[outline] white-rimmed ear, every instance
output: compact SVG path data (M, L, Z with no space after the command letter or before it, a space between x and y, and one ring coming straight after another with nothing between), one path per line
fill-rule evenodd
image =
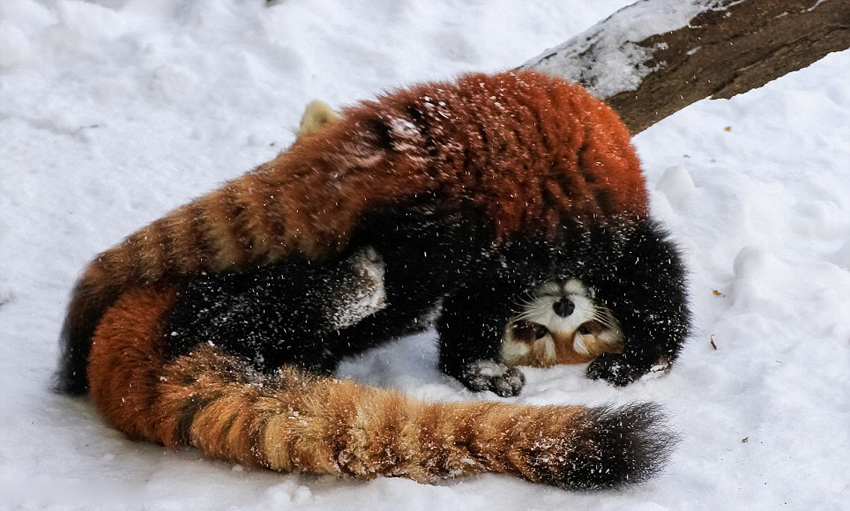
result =
M302 116L296 136L298 138L320 130L330 123L336 122L339 118L339 114L326 103L319 100L313 100L307 106Z

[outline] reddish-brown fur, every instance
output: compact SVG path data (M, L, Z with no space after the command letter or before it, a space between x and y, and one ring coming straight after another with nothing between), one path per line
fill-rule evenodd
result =
M481 232L489 232L496 246L515 237L552 236L566 222L599 224L640 222L647 219L647 197L638 159L630 144L628 132L611 109L576 85L533 72L466 75L456 82L423 85L345 110L340 120L300 140L275 159L176 210L127 237L123 242L99 255L87 266L71 298L63 335L72 356L82 357L99 318L124 289L181 275L243 267L290 257L326 259L344 247L363 216L431 192L438 198L433 203L449 212L471 207ZM393 150L388 150L385 133L391 129Z
M96 331L93 341L87 369L91 399L111 424L132 438L163 443L171 426L168 420L161 421L166 415L159 408L158 386L166 362L163 356L162 339L160 328L163 313L171 307L175 297L175 290L170 288L152 288L142 292L130 293L112 307L110 312L112 320L104 320Z
M174 447L195 446L211 458L282 471L300 470L312 473L372 477L379 475L405 477L424 482L485 471L512 474L532 481L569 486L569 472L584 463L582 456L595 449L587 432L597 426L586 408L575 406L528 406L489 402L432 403L419 401L395 391L360 386L352 382L312 376L289 366L272 376L255 373L238 360L207 346L171 361L162 356L161 316L171 307L176 289L152 286L128 291L107 311L95 333L88 369L91 398L109 422L130 437Z
M178 447L195 446L209 457L278 470L367 477L379 475L407 477L419 481L490 471L566 487L601 487L645 478L659 468L668 436L653 435L657 412L649 405L610 410L570 406L525 406L491 402L425 403L396 392L308 374L291 366L270 375L256 372L241 359L204 344L188 355L168 358L164 344L163 319L176 300L176 276L243 268L288 258L327 259L343 249L364 217L427 194L447 223L459 211L497 247L518 237L553 238L564 224L625 225L647 221L647 199L640 167L626 130L612 110L575 85L534 73L492 75L467 75L455 83L431 84L399 92L345 111L342 119L300 139L288 152L137 231L90 262L74 291L65 326L65 378L80 377L72 359L87 361L86 381L94 402L109 422L132 438ZM565 361L576 354L562 353Z

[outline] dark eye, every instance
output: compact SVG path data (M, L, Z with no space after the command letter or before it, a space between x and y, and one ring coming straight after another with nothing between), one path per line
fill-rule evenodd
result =
M578 328L578 333L582 335L589 335L592 333L592 329L588 323L585 323Z
M513 330L512 335L514 341L528 343L532 343L540 339L549 334L549 330L544 326L532 322L524 321L519 321L513 325L512 330Z

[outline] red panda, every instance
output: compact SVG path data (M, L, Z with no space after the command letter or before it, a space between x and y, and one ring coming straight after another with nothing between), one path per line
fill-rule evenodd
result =
M658 468L670 437L654 429L660 418L651 404L613 410L480 404L426 404L386 391L362 388L325 377L341 358L424 326L432 316L439 336L439 368L474 391L490 390L504 396L517 395L524 379L516 364L548 365L592 359L587 376L622 386L675 359L688 334L689 318L682 260L664 230L649 217L644 179L626 129L611 109L576 85L529 71L493 75L471 74L450 82L422 85L344 110L340 118L299 139L286 153L144 227L90 262L74 290L63 329L58 388L69 393L90 392L108 419L128 435L169 445L197 445L209 456L241 461L254 447L260 457L282 452L279 463L256 458L255 465L331 473L401 475L420 480L484 470L519 474L529 479L569 487L604 487L638 479ZM350 444L350 439L328 438L329 421L363 439L381 428L406 447L419 429L431 448L418 451L392 447L392 459L379 461L381 444ZM473 442L479 428L507 428L506 439L524 453L502 446L511 463ZM337 291L359 292L380 290L368 309L340 320ZM313 416L325 433L281 427L288 412ZM129 398L157 412L146 418L122 406ZM425 458L447 460L433 473L422 467ZM341 409L311 408L338 398ZM426 438L435 427L442 442ZM271 394L248 392L259 385Z
M96 330L88 364L89 391L93 402L110 423L130 437L176 448L195 446L210 458L286 472L294 471L364 478L379 476L404 477L423 482L487 472L506 474L569 489L596 489L642 481L659 471L673 438L654 404L641 404L612 409L575 406L535 406L488 402L424 402L391 390L374 388L320 376L287 364L271 372L258 371L244 360L208 343L197 347L190 354L174 357L167 356L168 330L163 319L178 297L176 286L152 285L125 292L107 311Z

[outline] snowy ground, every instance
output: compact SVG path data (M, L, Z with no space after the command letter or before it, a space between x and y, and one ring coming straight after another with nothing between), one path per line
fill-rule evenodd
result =
M665 473L648 483L620 491L571 493L505 477L483 476L429 486L395 478L363 482L271 473L203 460L195 451L175 452L128 441L103 423L87 400L53 395L48 389L65 302L76 275L90 257L164 212L271 157L288 144L305 103L317 97L338 105L373 96L379 90L473 70L510 69L608 15L629 0L580 1L330 0L283 0L268 8L262 0L1 0L0 5L0 509L474 509L579 509L656 511L666 509L850 509L850 111L850 52L830 56L809 68L730 101L703 102L678 113L635 138L650 185L654 213L670 226L687 254L697 329L671 375L619 389L583 379L581 366L527 371L529 382L518 403L624 403L638 399L658 401L668 409L683 439ZM424 335L372 353L341 368L341 374L434 399L472 399L471 395L436 371L433 337Z

